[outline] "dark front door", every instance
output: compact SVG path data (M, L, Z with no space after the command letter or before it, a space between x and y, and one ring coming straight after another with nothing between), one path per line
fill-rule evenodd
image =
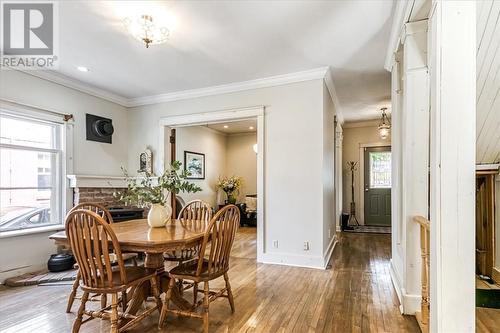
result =
M391 226L391 147L372 147L370 148L365 148L364 155L364 219L365 225L380 226Z

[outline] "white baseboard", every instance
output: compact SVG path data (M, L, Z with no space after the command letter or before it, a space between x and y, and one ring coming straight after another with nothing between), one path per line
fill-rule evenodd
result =
M403 288L403 312L401 313L408 315L415 315L415 313L421 311L421 299L422 301L421 295L407 294L405 293Z
M258 254L257 261L261 263L268 264L273 264L290 266L308 268L320 269L324 270L327 266L337 242L337 237L335 236L331 239L324 256L312 256L295 254L283 253L266 253Z
M400 313L408 315L415 315L416 312L420 311L421 307L421 295L412 294L408 294L403 286L402 286L400 278L398 273L394 266L393 262L391 259L390 268L390 274L392 282L400 303Z
M337 237L338 236L334 235L331 240L325 253L323 263L323 267L326 269L333 253L333 251L337 243Z
M310 256L293 254L277 253L263 253L259 261L265 264L274 264L290 266L309 268L320 269L325 269L324 264L324 258L321 256Z
M391 258L390 265L390 272L391 280L397 295L398 299L400 303L400 312L403 313L403 303L401 285L400 279L394 266L393 260Z

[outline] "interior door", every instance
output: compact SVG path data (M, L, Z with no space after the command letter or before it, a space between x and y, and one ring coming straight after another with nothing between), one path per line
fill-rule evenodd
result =
M391 226L391 146L385 147L375 147L365 148L364 155L364 221L365 225L378 226Z
M476 176L476 273L482 275L492 277L495 244L494 239L494 213L495 209L494 180L495 174L482 174L478 172ZM500 281L494 281L498 283Z

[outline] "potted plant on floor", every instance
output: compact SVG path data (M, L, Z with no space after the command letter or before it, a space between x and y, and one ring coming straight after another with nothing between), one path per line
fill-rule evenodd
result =
M127 188L123 191L115 192L115 196L121 201L128 205L133 204L142 207L150 207L148 215L148 224L152 227L163 227L171 220L172 208L170 205L170 194L173 193L177 194L181 192L188 193L195 193L201 191L200 187L186 180L191 174L185 170L180 171L182 163L178 161L174 161L169 168L160 176L156 176L148 172L144 172L144 176L138 177L130 177L127 172L122 166L122 168L127 184Z
M217 188L221 189L226 193L227 197L227 203L230 204L235 204L236 202L236 198L242 185L242 178L237 176L233 176L229 177L219 177L218 183L217 184Z

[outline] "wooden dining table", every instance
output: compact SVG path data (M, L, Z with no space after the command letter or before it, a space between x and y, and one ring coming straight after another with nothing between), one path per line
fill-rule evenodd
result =
M172 220L163 227L153 228L149 226L146 219L142 219L109 224L115 234L121 247L122 252L141 252L145 253L144 267L156 269L160 284L164 290L168 286L169 278L164 269L164 253L180 250L192 247L199 243L203 239L206 227L206 223L194 223L188 227L182 224L177 220ZM139 290L134 291L132 298L127 309L127 313L135 314L138 310L143 302L151 293L149 283L145 283ZM181 309L189 309L192 305L182 297L180 290L173 289L171 301ZM48 236L58 245L69 248L69 241L64 230Z

